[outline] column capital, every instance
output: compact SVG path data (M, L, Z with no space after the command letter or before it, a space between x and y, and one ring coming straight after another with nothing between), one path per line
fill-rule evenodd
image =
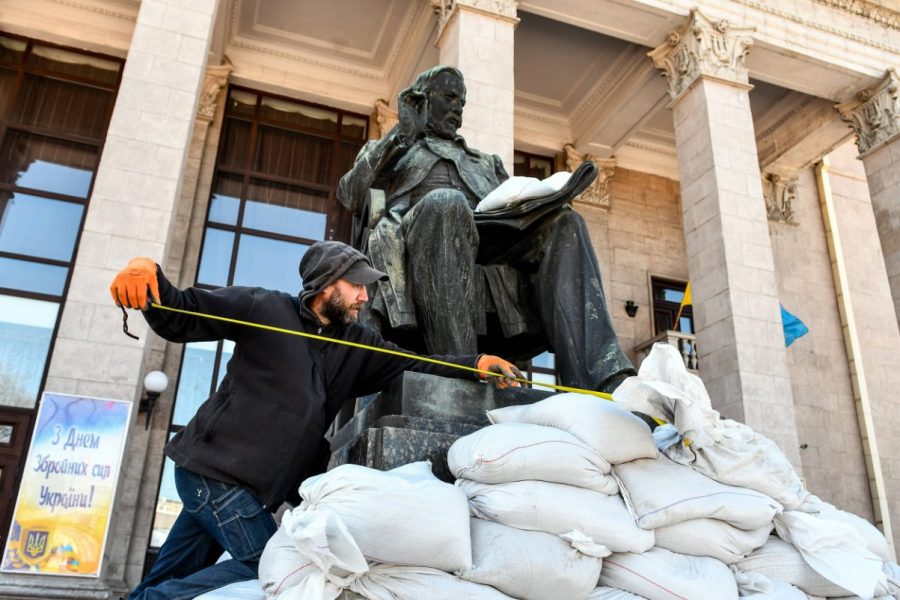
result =
M900 77L894 68L889 68L880 83L874 87L865 89L857 93L856 98L844 103L835 105L843 120L849 123L857 135L857 144L860 154L864 155L897 136L900 131Z
M586 190L576 197L575 201L604 208L610 208L610 199L609 182L614 175L617 161L613 159L602 159L590 154L584 154L577 151L572 144L565 144L564 149L566 160L566 167L567 171L573 171L584 161L591 161L598 167L599 171L597 178Z
M230 74L234 67L226 56L222 65L207 67L204 77L202 90L199 101L197 113L197 118L207 121L212 121L215 115L219 94L222 89L227 83Z
M486 14L494 17L512 21L518 23L517 13L519 0L431 0L431 5L438 18L438 40L446 25L459 9L469 9Z
M378 136L370 139L376 139L385 136L399 121L399 117L398 112L390 108L389 103L383 99L377 99L375 102L375 119L378 126Z
M796 176L787 176L774 173L762 172L761 177L762 189L766 204L767 216L769 220L788 224L795 224L793 204L797 197L797 186L800 178Z
M749 78L744 61L753 42L754 27L734 27L727 20L713 21L695 8L691 10L690 19L682 28L670 31L665 42L648 54L656 66L668 80L668 91L672 106L690 86L701 77L708 77L749 88Z

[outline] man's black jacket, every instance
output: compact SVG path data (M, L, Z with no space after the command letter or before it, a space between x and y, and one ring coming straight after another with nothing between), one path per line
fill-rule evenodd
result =
M204 402L185 428L170 441L164 451L177 465L204 476L247 487L268 510L274 511L301 482L321 443L324 434L345 400L377 391L403 371L410 370L451 377L477 379L476 374L426 362L321 341L151 308L143 313L148 323L159 336L176 343L229 339L237 343L219 389ZM228 287L210 291L196 288L177 290L157 268L161 305L332 337L374 346L399 349L369 328L357 324L322 328L310 309L288 294L258 288ZM476 356L435 357L461 365L475 366Z

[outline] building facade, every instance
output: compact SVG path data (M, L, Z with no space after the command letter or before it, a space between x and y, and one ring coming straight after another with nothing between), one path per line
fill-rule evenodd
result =
M464 135L471 147L500 155L511 173L544 176L590 159L602 170L597 182L574 205L587 221L603 274L608 306L623 347L637 365L653 341L675 343L704 380L717 410L776 440L817 495L882 527L894 544L900 543L900 368L900 13L890 0L341 0L329 2L270 0L7 0L0 4L0 511L7 525L41 390L140 402L145 373L161 369L171 382L151 413L134 411L101 578L81 579L0 574L0 597L115 597L138 581L179 509L162 446L184 425L222 375L231 343L174 345L155 337L139 317L127 323L139 341L122 335L122 313L108 300L108 283L133 255L152 256L178 286L256 285L296 292L298 257L316 239L349 239L351 216L335 202L335 186L365 141L383 135L397 120L397 95L424 69L440 63L457 65L467 77ZM803 319L810 333L786 348L779 304ZM552 356L542 355L531 364L535 376L552 378ZM677 310L689 279L694 303L676 322Z

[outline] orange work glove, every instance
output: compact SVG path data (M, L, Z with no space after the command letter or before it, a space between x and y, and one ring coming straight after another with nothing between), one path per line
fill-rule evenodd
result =
M150 301L159 302L159 293L157 277L157 265L152 259L144 257L137 257L132 259L124 269L118 273L110 287L110 292L114 301L117 305L135 309L146 309ZM148 299L148 286L152 297Z
M486 371L500 375L498 376L491 376L483 373L479 375L481 379L488 379L497 387L502 389L510 386L517 387L521 384L513 379L524 379L524 377L518 368L513 364L497 356L483 354L479 357L476 364L476 368L480 371Z

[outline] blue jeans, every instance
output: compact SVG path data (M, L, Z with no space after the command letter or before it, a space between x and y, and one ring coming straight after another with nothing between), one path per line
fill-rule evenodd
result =
M211 590L239 581L256 578L259 558L268 540L277 529L272 515L265 511L255 497L245 488L210 479L176 466L174 476L177 491L183 503L183 508L172 527L149 574L129 595L128 600L188 600ZM225 549L231 554L232 560L214 563Z

